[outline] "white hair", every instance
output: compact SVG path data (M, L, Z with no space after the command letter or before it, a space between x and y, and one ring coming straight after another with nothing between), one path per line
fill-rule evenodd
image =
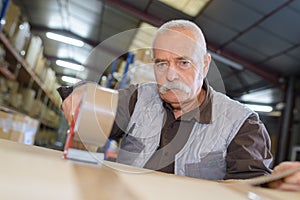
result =
M167 31L179 31L177 32L191 31L193 34L194 38L198 43L205 55L207 51L207 50L205 38L203 33L199 27L195 23L188 20L178 19L180 20L172 20L163 24L158 30L155 36L152 44L153 47L156 40L156 39L159 35L163 34Z

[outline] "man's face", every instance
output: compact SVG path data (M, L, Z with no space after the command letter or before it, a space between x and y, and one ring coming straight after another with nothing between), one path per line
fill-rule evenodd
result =
M172 104L180 104L188 102L198 97L202 87L203 79L206 75L207 69L204 70L204 53L198 43L193 39L191 33L180 33L176 31L169 31L158 36L155 41L153 47L154 70L161 98L165 101Z

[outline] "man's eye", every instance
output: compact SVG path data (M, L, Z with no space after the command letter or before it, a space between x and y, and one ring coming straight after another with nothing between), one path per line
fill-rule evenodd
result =
M189 68L191 66L191 62L187 60L182 60L178 62L179 66L180 67L184 69Z
M155 66L159 69L166 69L168 66L169 65L165 62L158 62L160 63L156 63Z

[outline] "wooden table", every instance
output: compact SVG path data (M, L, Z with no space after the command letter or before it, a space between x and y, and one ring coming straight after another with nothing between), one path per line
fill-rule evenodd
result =
M300 199L299 193L287 192L282 192L274 190L241 185L234 185L226 183L220 183L209 181L166 174L119 164L110 162L105 162L101 165L92 165L80 163L62 159L62 152L34 146L29 146L6 140L0 140L0 200L37 199L49 200L52 199L70 200L111 199L133 200L182 199L231 199L229 200L255 199L255 195L267 199Z

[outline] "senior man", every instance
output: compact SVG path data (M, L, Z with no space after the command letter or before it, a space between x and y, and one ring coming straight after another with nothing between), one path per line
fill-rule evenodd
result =
M246 179L271 173L272 156L270 152L270 140L268 132L256 113L240 103L229 98L223 94L213 90L206 79L212 57L207 53L205 38L200 28L192 22L185 20L173 20L162 25L158 30L153 42L153 58L156 83L145 83L137 85L131 85L125 89L119 90L119 103L115 121L110 137L115 139L122 138L118 155L117 162L185 176L213 180L236 179ZM66 93L62 108L69 123L72 119L71 113L78 103L84 86L76 86L71 95Z

